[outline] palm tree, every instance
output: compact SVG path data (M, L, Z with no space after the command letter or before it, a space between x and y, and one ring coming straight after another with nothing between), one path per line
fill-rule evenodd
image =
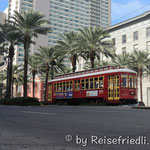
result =
M44 47L40 46L39 53L37 53L35 54L36 58L39 62L39 67L41 68L41 72L45 72L46 76L45 81L45 87L44 100L46 101L47 86L49 73L50 67L51 65L55 65L57 63L55 62L56 56L56 52L54 48L52 47Z
M11 87L12 85L11 90L11 94L13 98L14 86L15 84L15 92L17 93L19 85L22 85L23 83L23 77L24 79L23 73L23 69L22 65L13 65L12 68L12 80ZM7 69L4 69L3 72L3 80L6 80L7 78L6 73L7 75Z
M112 65L112 63L107 61L97 61L99 60L95 61L95 68L104 67L102 66ZM87 70L91 68L90 65L91 65L89 61L87 61L84 66L83 69Z
M7 53L6 44L4 41L4 39L2 39L2 36L0 31L0 57L4 59L4 54ZM3 66L4 64L4 62L0 62L0 66Z
M131 61L131 57L129 53L125 53L121 54L117 54L113 56L115 57L112 58L112 64L119 66L129 67L130 69L129 65L130 66Z
M34 37L38 37L38 34L47 34L50 29L51 28L44 26L49 22L46 20L44 20L44 15L43 15L39 12L30 11L21 13L21 14L15 11L13 18L12 16L13 22L17 27L20 32L24 35L24 67L24 97L27 97L27 81L28 63L28 54L31 41L31 38Z
M65 73L67 68L66 69L66 64L65 66L64 61L66 57L64 55L60 55L59 57L58 55L56 60L55 58L55 65L51 65L51 79L52 79L55 77L53 76L61 73Z
M131 67L137 70L138 70L138 74L140 79L140 92L141 102L143 102L142 86L142 75L145 70L147 70L147 66L150 65L150 60L149 55L150 55L149 51L145 51L137 50L139 51L134 50L134 51L131 55L131 61L132 59L131 66Z
M35 76L38 72L39 66L38 67L38 62L35 56L36 55L31 55L33 56L29 56L29 70L32 75L32 81L33 79L32 85L33 83L33 96L34 98L35 90Z
M84 53L87 53L91 63L91 67L94 68L94 62L97 56L98 61L100 58L100 53L104 54L107 57L112 57L113 53L114 53L113 42L109 40L106 40L106 38L110 37L107 31L102 29L103 28L96 26L98 27L88 27L90 28L84 27L83 29L79 29L80 33L80 37L79 44L81 47L81 49L85 51Z
M2 99L4 95L5 83L4 81L6 80L6 74L3 73L5 72L1 71L0 74L0 99Z
M60 47L60 51L64 51L65 54L66 52L66 56L69 57L72 65L72 72L75 72L76 68L76 62L80 51L77 44L78 34L72 31L68 33L63 33L65 34L61 35L62 40L58 41L57 44L58 42L58 47Z
M15 93L17 94L18 89L19 85L23 85L23 81L24 77L23 72L23 67L20 65L13 65L12 81L12 97L13 95L13 88L15 84Z
M23 68L19 65L13 65L12 78L12 92L11 90L12 94L12 98L14 95L14 85L15 87L15 94L17 94L18 89L19 85L22 85L23 83Z
M19 44L19 41L21 41L22 35L16 28L15 25L9 23L5 23L4 25L0 24L0 39L1 39L0 41L4 43L4 46L7 42L8 48L8 57L7 55L8 59L7 72L7 76L6 93L6 98L10 98L11 96L11 89L12 85L11 87L12 81L12 66L15 49L14 46ZM5 50L4 48L4 50L3 53ZM5 49L5 46L4 47Z

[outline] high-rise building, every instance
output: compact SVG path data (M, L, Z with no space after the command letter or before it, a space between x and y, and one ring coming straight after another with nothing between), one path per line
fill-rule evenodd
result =
M93 26L97 26L99 25L105 28L109 26L110 26L111 22L111 0L90 0L90 25Z
M13 15L14 11L17 11L21 13L23 11L27 11L31 9L36 10L34 11L39 11L44 14L46 19L50 21L50 26L52 30L47 36L44 36L40 35L36 40L35 38L36 45L32 45L31 49L31 53L35 53L40 45L44 46L57 44L56 43L56 41L61 39L59 35L63 34L64 32L73 31L77 31L79 27L80 28L91 26L99 26L99 25L105 28L109 26L111 18L110 19L111 10L110 8L111 4L111 0L43 0L45 1L39 0L9 0L9 4L8 13L9 16ZM22 62L24 56L22 47L18 47L17 51L15 55L15 63Z

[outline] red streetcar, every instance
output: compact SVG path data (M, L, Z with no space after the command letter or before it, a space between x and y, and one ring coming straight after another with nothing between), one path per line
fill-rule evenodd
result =
M97 103L102 102L104 102L110 104L119 104L123 102L134 103L138 102L137 101L137 75L135 71L126 68L114 66L107 66L103 67L94 69L81 71L62 75L56 76L55 79L51 80L48 84L48 94L47 92L48 101L52 103L58 102L62 102L64 101L68 103L78 103L81 101L88 101L86 102L92 101Z

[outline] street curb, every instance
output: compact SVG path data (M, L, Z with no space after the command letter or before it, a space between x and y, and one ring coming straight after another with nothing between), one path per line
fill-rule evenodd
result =
M150 109L150 107L142 106L139 106L135 107L131 107L134 109Z

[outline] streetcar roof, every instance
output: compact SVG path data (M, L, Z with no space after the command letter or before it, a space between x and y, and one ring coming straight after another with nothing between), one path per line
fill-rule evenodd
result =
M136 73L136 72L130 69L123 68L119 69L115 69L103 71L90 73L86 74L76 75L68 77L65 77L54 79L48 82L52 82L64 80L68 80L72 79L85 77L98 75L112 73L120 72L131 73Z

